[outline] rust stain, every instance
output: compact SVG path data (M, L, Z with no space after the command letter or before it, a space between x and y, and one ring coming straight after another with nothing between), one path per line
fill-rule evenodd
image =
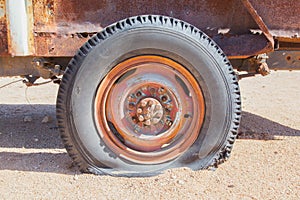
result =
M6 13L6 9L5 0L0 0L0 55L7 55L8 53L8 39L7 35L8 33L7 26Z
M270 68L274 70L300 70L300 52L298 51L276 51L269 54L268 53L269 58L267 61Z
M32 2L34 14L34 24L35 28L41 26L47 26L51 25L55 27L54 20L54 0L33 0Z
M40 33L35 36L35 40L36 56L74 56L76 52L89 38L84 35L84 37L80 34L79 33L75 34L65 35L57 35L57 33Z
M34 55L35 54L34 37L33 31L34 29L34 17L33 6L31 1L28 1L27 4L27 8L26 6L28 17L27 22L28 20L28 33L29 31L28 38L28 42L29 52Z

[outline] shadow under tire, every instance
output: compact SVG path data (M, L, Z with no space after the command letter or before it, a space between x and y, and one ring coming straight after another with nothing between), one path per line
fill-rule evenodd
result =
M183 167L188 167L194 170L215 167L226 160L229 156L237 134L241 113L240 94L236 76L229 61L214 41L197 28L185 22L172 18L154 15L146 15L133 17L123 20L109 26L94 36L80 48L67 67L60 86L57 99L57 119L62 139L69 154L82 171L98 174L109 174L115 176L152 176L168 168Z

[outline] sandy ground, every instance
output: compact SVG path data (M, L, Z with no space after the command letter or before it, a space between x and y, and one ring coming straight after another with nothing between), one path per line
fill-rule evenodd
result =
M53 84L27 88L24 84L18 82L0 89L0 199L140 199L279 199L300 199L300 72L273 72L270 76L264 77L247 78L240 81L243 106L243 117L241 125L239 138L236 142L230 159L215 171L192 171L186 168L169 170L158 176L146 178L120 178L87 174L81 174L72 163L61 143L55 121L55 102L58 86ZM0 78L0 87L5 84L21 78Z

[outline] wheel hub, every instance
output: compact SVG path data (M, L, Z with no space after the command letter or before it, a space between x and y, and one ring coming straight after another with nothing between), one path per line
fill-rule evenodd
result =
M136 111L136 114L138 121L143 123L143 125L148 126L155 126L157 123L161 122L160 121L163 117L164 111L163 113L163 108L159 101L154 98L150 98L152 97L143 99L138 103Z
M141 86L131 92L126 99L127 99L127 105L124 109L128 116L128 122L133 128L137 134L137 137L142 134L151 135L157 135L161 134L171 128L172 124L176 117L176 114L178 110L178 106L176 98L172 95L171 91L167 90L162 86L158 84L152 83L150 87L149 84Z

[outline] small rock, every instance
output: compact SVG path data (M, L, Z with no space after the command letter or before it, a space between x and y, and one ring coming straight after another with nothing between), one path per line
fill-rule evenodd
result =
M171 178L172 179L176 179L178 177L176 175L172 175Z
M73 178L74 180L78 180L78 175L76 173Z
M184 185L184 181L183 180L179 180L176 182L180 185Z
M233 188L235 186L231 184L232 185L228 185L229 188Z
M50 116L45 116L42 121L42 123L48 123L52 122L52 117Z
M25 116L23 120L25 122L31 122L32 121L32 117L30 116Z
M34 138L34 141L37 142L40 140L38 138Z

